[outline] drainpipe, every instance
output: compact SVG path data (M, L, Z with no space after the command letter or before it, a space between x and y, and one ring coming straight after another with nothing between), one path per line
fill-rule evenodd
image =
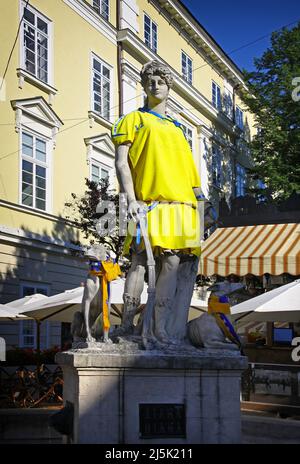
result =
M122 62L121 62L123 54L123 46L122 42L118 42L117 45L117 60L118 82L118 94L119 112L119 116L123 116L123 95L122 74ZM117 22L117 30L118 32L121 28L121 0L117 0L117 10L116 8L117 19L116 24Z
M239 86L240 85L235 85L233 89L233 121L235 125L236 115L236 91Z
M237 139L235 135L234 140L234 145L236 149L234 158L234 162L233 185L233 191L234 193L233 198L236 198L236 178L237 158L236 153L237 155ZM233 87L233 120L234 126L236 123L236 92L239 86L238 84Z

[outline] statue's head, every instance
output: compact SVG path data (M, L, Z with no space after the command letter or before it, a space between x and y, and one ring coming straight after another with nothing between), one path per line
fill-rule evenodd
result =
M147 63L143 66L141 71L140 73L142 85L144 89L147 85L149 78L153 76L158 76L163 80L164 80L168 87L169 90L172 87L174 80L173 74L171 72L169 68L165 65L155 60L154 60Z
M106 248L101 244L94 244L86 249L85 256L92 260L101 261L105 261L108 253L107 252Z
M169 91L173 83L173 77L170 69L166 66L154 60L145 64L142 69L140 74L141 76L142 85L147 96L147 100L146 105L148 106L150 102L154 105L158 103L162 102L168 98Z

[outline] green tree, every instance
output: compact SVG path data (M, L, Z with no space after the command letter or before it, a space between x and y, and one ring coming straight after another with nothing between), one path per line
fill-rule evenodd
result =
M292 192L300 190L300 70L300 21L297 26L292 29L283 29L272 34L271 45L260 58L254 60L256 70L252 72L243 71L250 91L248 94L244 94L243 99L251 112L256 115L257 134L250 144L253 158L256 166L252 172L252 177L263 181L270 193L272 198L279 201L290 196Z
M85 178L86 189L83 195L71 194L72 201L65 203L68 213L65 218L72 220L83 233L83 237L89 241L90 245L99 243L104 245L108 249L114 252L118 261L122 253L124 240L124 236L120 236L119 229L119 221L120 209L123 209L123 215L126 210L126 205L119 201L119 195L116 191L109 188L108 179L102 180L98 184ZM100 234L96 227L97 221L102 218L103 220L104 229L107 228L107 234ZM108 230L109 224L103 219L109 216L114 226ZM102 203L104 206L99 214L97 211L97 206ZM107 202L110 202L110 206L107 208Z

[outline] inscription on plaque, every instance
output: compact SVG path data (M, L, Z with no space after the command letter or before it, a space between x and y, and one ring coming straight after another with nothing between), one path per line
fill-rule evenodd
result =
M186 428L185 405L181 404L140 404L139 407L140 431L140 438L186 438Z

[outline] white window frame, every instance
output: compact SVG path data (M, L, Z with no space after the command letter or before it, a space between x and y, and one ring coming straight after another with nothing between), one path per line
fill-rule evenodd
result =
M19 204L24 207L43 212L50 212L52 205L52 190L51 186L52 176L52 168L51 164L52 158L51 139L50 139L39 133L27 128L26 126L22 126L22 128L20 131L19 144L19 151L20 155L19 160ZM35 200L36 196L33 187L33 193L34 205L30 206L23 204L22 199L22 164L23 159L35 165L39 165L46 169L46 206L45 210L35 207ZM45 163L38 161L34 158L27 155L23 155L22 146L22 134L25 133L31 136L33 136L35 141L37 137L42 140L46 143L46 161ZM35 179L33 179L33 185L35 188Z
M181 54L181 68L183 77L188 83L192 85L193 83L193 61L182 49ZM183 58L185 58L186 62L186 74L185 72L183 64Z
M223 110L227 117L232 121L233 119L234 113L233 94L232 92L227 89L226 89L224 93L223 100Z
M90 64L91 68L91 80L90 84L91 94L90 92L91 98L91 111L97 115L99 115L106 120L112 122L115 118L113 114L112 115L113 99L113 90L114 86L113 77L113 67L106 62L98 56L93 52L91 54ZM110 90L109 94L110 98L109 107L109 114L107 118L107 116L103 114L103 104L102 107L102 111L100 114L99 112L95 110L94 105L95 102L94 97L93 80L94 82L94 65L93 61L94 59L98 61L101 65L102 66L104 66L109 70L110 74L110 80L109 78L110 86Z
M92 5L95 11L102 17L106 20L109 21L110 15L110 1L108 0L92 0ZM108 9L107 18L103 13L103 7L104 3L107 4L107 11Z
M194 152L195 145L194 142L194 128L190 125L185 122L186 121L181 121L181 124L184 130L184 132L183 130L186 139L190 146L192 152Z
M214 107L215 108L220 111L222 110L222 93L220 85L219 85L214 81L212 79L212 104ZM214 89L213 91L214 85L216 88L216 94L214 97ZM218 91L219 90L220 99L218 102Z
M235 113L235 124L242 130L244 130L244 111L237 105L236 104Z
M212 161L211 165L212 169L211 176L212 174L212 185L217 188L220 189L222 188L223 177L222 168L222 151L221 149L218 145L214 144L212 146ZM214 172L216 172L216 179L214 179ZM215 164L214 160L215 158L217 159L217 163ZM215 152L217 152L217 157L216 157ZM218 179L218 175L219 177L219 182Z
M48 51L47 56L48 72L46 82L38 77L37 58L37 53L35 53L35 60L36 68L34 74L26 69L25 62L24 30L25 19L23 19L20 32L20 68L26 73L36 79L44 85L48 85L53 86L54 84L53 42L54 30L53 21L47 17L38 10L31 5L27 5L27 9L37 17L38 17L46 23L48 28L47 36L48 42ZM20 0L20 21L23 15L24 9L26 4L24 0ZM34 82L34 80L31 81Z
M92 165L95 165L108 171L109 173L109 188L115 189L116 187L115 182L116 184L115 163L115 148L112 143L110 136L106 133L101 134L101 135L85 139L85 143L87 147L87 164L89 167L89 179L92 180Z
M236 163L235 176L235 196L238 197L242 197L246 195L246 191L245 191L247 183L247 172L245 167L239 163ZM244 175L242 178L241 171L242 171ZM243 194L239 194L239 191L243 192L241 193Z
M29 319L33 324L33 344L25 344L24 339L26 335L24 335L24 323L29 321L19 321L19 348L31 348L35 349L37 346L37 326L34 320ZM42 289L46 291L47 295L49 294L49 286L45 284L38 284L30 282L22 282L20 285L20 298L25 297L23 292L25 287L30 287L34 289L34 293L40 293L35 290ZM50 325L48 321L46 323L46 348L50 347L49 346L50 336Z
M147 47L151 49L154 53L157 53L158 47L158 26L151 18L148 14L144 12L144 19L143 23L144 33L144 41ZM146 30L145 26L146 18L149 19L150 23L150 44L147 43L146 36ZM156 28L156 45L154 41L153 24Z
M95 166L99 168L100 170L102 169L108 172L109 185L111 182L112 167L105 164L103 162L96 159L92 156L90 160L90 172L89 177L91 182L92 180L92 167ZM101 180L101 177L100 178Z

